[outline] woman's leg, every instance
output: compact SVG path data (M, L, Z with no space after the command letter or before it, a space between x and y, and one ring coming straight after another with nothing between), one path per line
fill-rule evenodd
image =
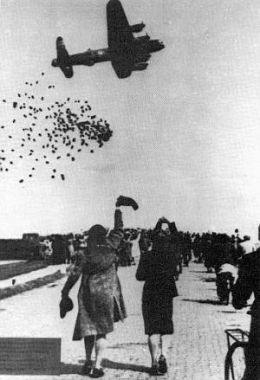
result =
M104 352L107 346L107 342L106 335L104 334L100 334L96 336L95 351L96 349L96 357L95 368L100 369L101 367L101 363L103 358Z
M91 359L93 349L95 340L95 336L93 334L92 336L88 336L84 337L85 352L86 356L86 360L84 365L82 369L82 374L85 375L89 375L91 371L92 368Z
M168 351L171 344L172 335L168 335L168 334L166 335L161 335L161 355L163 355L166 359L168 355Z
M89 336L84 337L85 350L86 356L86 362L90 362L95 340L95 336L93 335Z
M158 362L159 366L158 368L160 373L163 374L167 373L168 369L167 362L166 358L167 358L171 340L171 335L167 335L169 334L165 335L161 335L160 337L161 343L161 348L160 346L161 351L160 356Z
M148 345L150 352L151 356L152 366L157 364L158 357L159 353L160 340L160 336L159 334L155 334L153 335L149 335L148 338Z

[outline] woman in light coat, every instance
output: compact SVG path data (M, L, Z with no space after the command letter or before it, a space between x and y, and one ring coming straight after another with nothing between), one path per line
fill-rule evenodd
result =
M93 225L89 231L87 246L83 255L79 254L72 270L62 291L62 298L68 297L69 292L82 274L78 297L78 313L73 336L73 340L80 340L84 338L86 357L86 361L83 369L83 373L95 378L103 376L104 374L101 363L106 345L107 347L106 334L113 332L114 323L126 317L126 312L118 276L115 267L116 255L116 251L123 237L123 228L122 215L120 210L116 208L115 215L115 222L114 229L106 236L107 231L102 225ZM91 356L95 344L96 358L94 368L91 365Z

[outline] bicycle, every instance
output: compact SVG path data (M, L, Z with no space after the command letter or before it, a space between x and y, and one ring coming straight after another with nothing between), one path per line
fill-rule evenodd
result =
M248 345L248 341L249 333L241 329L226 329L225 332L227 337L228 351L225 358L225 368L224 370L225 380L241 380L243 376L245 368L245 351ZM232 342L233 339L233 344Z

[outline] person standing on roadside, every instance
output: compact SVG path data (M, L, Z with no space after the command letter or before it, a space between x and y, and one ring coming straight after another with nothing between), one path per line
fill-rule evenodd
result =
M175 273L174 267L175 263L174 255L171 249L171 238L169 232L163 229L164 224L170 229L173 225L170 224L168 220L163 217L158 220L151 238L152 242L152 246L151 250L145 251L141 251L140 259L136 274L136 279L144 282L142 298L142 310L144 322L145 334L148 335L148 344L151 356L151 375L161 375L167 373L167 349L169 345L169 340L174 331L172 318L173 310L173 298L178 295L174 277Z
M238 279L234 285L232 293L233 297L232 305L237 309L241 309L247 306L247 302L253 293L254 295L254 301L250 312L251 316L251 322L248 347L245 351L245 357L246 367L243 380L255 380L260 379L260 248L254 252L247 254L243 256L239 265Z

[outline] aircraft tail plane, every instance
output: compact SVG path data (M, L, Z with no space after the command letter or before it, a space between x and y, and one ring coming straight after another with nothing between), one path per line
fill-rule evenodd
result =
M52 61L52 66L60 68L64 74L66 78L71 78L73 75L73 71L72 66L70 62L70 58L65 46L64 42L62 37L58 37L56 41L57 57L57 58Z

